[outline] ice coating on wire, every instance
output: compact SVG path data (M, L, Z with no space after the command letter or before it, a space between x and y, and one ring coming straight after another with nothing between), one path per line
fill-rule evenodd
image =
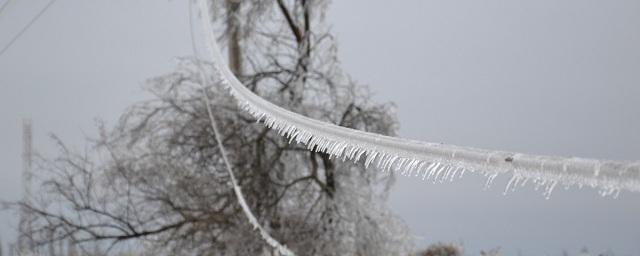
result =
M213 129L215 138L217 142L228 173L230 178L232 187L240 205L245 215L248 219L253 228L258 230L261 238L269 245L276 249L276 252L282 255L289 256L294 256L295 254L270 235L260 224L247 204L233 172L225 147L223 145L221 135L218 129L218 126L210 105L210 100L207 93L205 85L207 81L199 62L197 62L200 71L202 91L210 124ZM200 7L204 16L208 16L208 12L206 2L200 1ZM193 40L193 25L191 25L192 44L195 55L196 53L195 43ZM203 18L203 23L209 24L210 18ZM190 23L193 17L191 16L192 9L190 5Z
M217 73L223 84L237 101L241 108L292 142L305 144L309 150L326 153L333 157L357 162L363 160L365 165L375 164L384 171L393 170L408 176L415 176L440 182L452 179L468 171L481 173L487 176L487 187L500 174L511 173L512 176L505 189L505 193L529 182L534 183L536 189L542 187L547 198L558 184L565 187L576 186L586 186L597 188L602 196L612 195L616 196L621 190L640 191L640 161L629 162L568 157L544 156L482 149L436 143L423 142L375 134L343 127L306 117L282 108L265 100L246 88L234 75L225 64L216 41L211 24L207 22L204 29L206 43Z

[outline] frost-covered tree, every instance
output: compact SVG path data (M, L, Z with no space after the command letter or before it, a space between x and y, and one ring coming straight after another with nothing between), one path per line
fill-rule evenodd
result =
M187 57L179 59L176 71L149 80L147 88L154 98L128 108L114 127L100 126L100 137L91 141L93 148L84 153L71 150L57 140L61 152L56 158L39 160L42 185L31 202L16 204L37 216L33 227L38 244L43 246L59 240L72 241L82 253L115 250L133 250L141 254L256 255L273 253L243 216L234 194L209 122L201 88L203 68L212 84L205 84L236 176L249 205L261 224L273 237L300 255L406 255L410 249L406 226L386 207L385 200L394 176L377 171L365 170L363 166L331 158L327 154L309 151L302 145L292 144L238 109L237 105L217 83L211 64ZM220 41L227 45L230 67L249 90L281 106L309 117L338 125L380 134L395 135L396 121L391 105L372 103L366 87L351 80L340 67L336 55L336 44L324 20L327 2L318 0L292 0L242 1L225 0L213 2L212 7L219 34L225 35Z
M464 255L462 247L456 244L450 243L438 243L431 245L424 251L418 254L418 256L460 256Z
M502 255L501 248L499 247L491 249L484 251L486 250L482 250L480 253L481 256L500 256Z

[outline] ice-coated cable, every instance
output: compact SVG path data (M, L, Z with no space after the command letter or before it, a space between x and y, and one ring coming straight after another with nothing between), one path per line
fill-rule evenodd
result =
M226 66L216 41L206 3L201 1L205 42L217 74L240 106L258 120L292 141L306 145L309 150L326 153L333 157L352 160L356 162L363 160L366 167L373 163L383 170L394 170L408 176L416 176L437 181L449 180L461 176L465 171L478 172L487 176L487 187L500 174L510 173L512 175L505 192L524 185L529 181L535 184L536 188L543 187L547 199L558 183L567 187L574 186L588 186L598 189L601 195L617 195L621 190L640 191L640 161L619 161L590 159L575 157L565 157L534 155L513 152L489 150L438 143L423 142L365 132L335 125L310 118L279 107L255 94L244 86Z
M274 238L262 227L251 211L239 186L236 179L225 148L221 136L217 123L210 105L210 100L205 85L209 83L207 77L204 73L204 70L201 66L200 62L198 60L197 65L200 70L201 86L203 97L211 127L214 131L214 135L231 181L232 186L237 199L245 215L254 228L257 229L262 239L268 244L277 250L279 254L287 256L292 256L295 254ZM198 56L194 39L192 7L190 5L189 12L193 52L195 56ZM203 8L202 10L208 12L207 8ZM205 1L198 1L202 3Z

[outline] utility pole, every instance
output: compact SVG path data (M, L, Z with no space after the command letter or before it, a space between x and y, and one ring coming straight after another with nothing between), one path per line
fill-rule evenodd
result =
M48 245L48 251L49 249L48 255L50 256L54 256L56 255L55 248L55 241L54 243L55 235L54 230L50 230L47 235L48 235L49 244Z
M241 27L240 20L238 14L240 11L242 1L238 0L226 0L225 3L226 7L227 21L227 31L226 31L228 38L228 56L229 66L231 70L236 76L240 76L242 73L242 54L240 45L241 35Z
M16 251L17 250L15 244L11 243L10 245L9 243L9 247L8 256L14 256L18 254Z
M32 150L32 121L24 118L22 126L23 151L22 158L23 165L22 174L23 198L21 203L29 204L31 200L32 164L33 153ZM32 231L32 223L33 219L29 212L23 207L21 207L19 215L19 230L17 245L18 254L29 254L33 252L34 247L34 243Z

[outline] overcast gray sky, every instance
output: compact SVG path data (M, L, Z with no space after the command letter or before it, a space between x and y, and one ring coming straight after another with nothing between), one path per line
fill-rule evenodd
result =
M640 157L640 1L560 0L513 1L446 1L406 0L398 1L351 0L333 2L327 18L338 38L342 63L353 78L372 87L379 101L392 101L397 104L402 137L471 146L533 153L632 160ZM82 149L84 136L95 135L94 119L98 117L112 123L128 105L149 97L141 89L144 79L172 70L172 57L191 55L186 1L99 1L59 0L0 60L0 199L18 199L20 195L20 126L22 117L32 117L35 129L35 146L40 152L52 153L47 133L54 132L75 147ZM640 255L640 194L622 193L618 199L602 198L592 189L556 190L549 201L529 186L503 197L505 180L498 180L491 189L483 190L484 178L467 175L465 179L443 184L433 184L414 178L399 178L391 197L391 206L408 224L417 238L416 245L423 246L438 241L462 241L470 254L477 254L478 250L502 246L507 255L559 255L563 248L575 253L584 245L598 251L610 249L621 255ZM0 45L4 45L47 1L13 1L0 17ZM0 216L0 233L4 241L13 239L14 217L3 212Z

